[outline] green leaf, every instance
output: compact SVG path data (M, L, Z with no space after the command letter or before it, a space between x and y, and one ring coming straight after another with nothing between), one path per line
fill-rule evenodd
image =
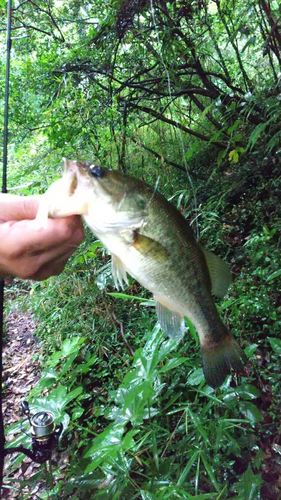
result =
M219 491L220 489L220 488L215 477L215 475L213 469L207 459L207 458L204 453L201 453L201 458L204 464L205 468L216 491Z
M242 414L250 420L253 424L257 422L261 422L264 420L263 415L259 409L252 403L247 401L241 401L239 404L239 408Z
M256 41L256 37L255 35L251 37L250 37L247 41L243 48L242 47L241 53L242 53L250 46L251 46L255 45Z
M265 130L272 121L275 121L278 115L277 116L273 115L267 122L258 124L253 131L250 136L247 148L249 151L253 151L252 150L260 136Z
M233 161L233 163L237 163L239 159L239 155L237 149L230 151L229 156L229 161Z
M134 296L122 293L113 292L107 294L116 298L128 299L133 300L143 301L146 300L146 302L151 302L152 306L154 304L154 300L153 299L149 300L145 299L142 297Z
M281 339L280 339L273 337L268 337L267 341L268 340L273 350L277 355L281 355Z
M269 276L267 279L267 281L271 281L275 279L280 276L281 276L281 269L278 270L274 272L270 275Z
M122 440L122 447L124 451L130 450L135 451L136 451L136 446L134 438L134 436L140 432L140 429L131 429L130 431L126 433Z
M251 400L260 397L260 391L254 386L246 383L244 384L239 386L233 391L241 397L245 399Z
M252 344L248 346L245 349L245 353L248 359L249 358L254 354L255 354L255 353L258 348L258 344Z
M227 155L227 151L225 150L221 150L218 154L217 160L218 166L220 166L223 160L226 156Z
M241 477L239 481L239 493L242 493L244 498L248 500L260 500L261 496L260 495L260 489L263 483L261 474L254 474L250 465L246 471Z
M186 317L185 318L185 322L186 322L190 332L195 342L196 347L199 347L199 341L197 333L195 328L191 321Z
M83 388L84 387L80 386L76 388L69 393L67 395L65 399L64 406L65 406L71 401L74 399L75 399L83 392Z
M45 411L52 411L57 418L61 417L67 404L74 399L83 392L83 387L78 387L69 393L67 391L67 387L59 385L46 397L41 397L36 400L30 405L31 407L32 413L36 412Z
M123 425L116 425L115 423L111 423L96 439L95 437L93 444L90 448L84 455L85 458L89 457L91 458L91 462L87 467L85 471L87 473L92 471L98 467L105 459L107 463L109 463L116 458L120 450L121 446L121 442L124 431Z
M61 350L58 351L53 354L49 359L46 364L49 366L55 366L60 362L62 357L65 358L69 357L72 354L74 354L73 358L74 360L77 355L79 350L79 346L85 342L86 338L87 337L82 337L76 336L78 337L69 338L65 339L62 344Z
M76 337L64 340L62 344L61 353L62 356L67 357L71 354L76 351L78 346L86 341L86 337L80 337L78 336Z
M186 479L192 467L196 465L199 453L199 450L196 450L192 455L188 461L181 474L178 480L177 485L178 486L182 486Z
M195 427L197 431L202 437L208 446L210 445L210 442L207 434L201 423L199 416L192 412L190 408L188 408L188 412Z
M159 373L164 373L173 369L180 365L188 363L188 362L187 358L179 357L181 358L175 358L168 360L166 364L162 367L158 369Z
M82 416L85 410L82 408L75 408L73 412L72 413L72 420L76 421L76 420Z
M189 385L196 386L200 384L201 384L201 382L205 380L205 379L202 368L198 368L191 373L187 379L187 382Z
M236 120L234 124L230 127L228 128L227 133L230 134L235 131L236 131L240 124L244 123L243 122L243 121L239 119L237 120Z
M48 367L42 371L41 376L40 384L39 384L41 388L48 388L53 385L56 381L58 377L58 375L56 371L51 367Z

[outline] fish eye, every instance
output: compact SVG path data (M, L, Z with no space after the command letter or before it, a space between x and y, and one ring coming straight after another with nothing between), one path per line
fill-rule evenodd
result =
M96 165L91 165L89 168L89 173L92 177L101 178L104 176L105 172L100 166Z

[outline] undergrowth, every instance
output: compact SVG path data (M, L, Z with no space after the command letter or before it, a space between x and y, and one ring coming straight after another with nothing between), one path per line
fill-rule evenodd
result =
M280 326L280 238L276 202L280 180L276 169L271 178L263 180L258 189L245 195L234 205L215 195L199 207L197 218L203 244L221 255L227 247L227 259L231 264L235 278L227 296L217 304L225 322L244 347L248 357L248 364L243 375L227 379L220 389L214 390L206 385L201 366L198 343L191 324L182 342L166 340L156 323L156 317L149 293L131 279L124 293L115 293L111 276L109 257L99 243L88 232L86 241L79 248L60 277L32 285L28 302L39 321L37 334L44 347L42 380L30 396L31 410L35 411L47 406L65 426L61 445L70 460L62 478L59 467L48 470L50 488L39 495L40 499L76 498L82 500L88 498L144 500L165 499L247 499L270 498L271 486L263 473L269 450L276 442L280 425L280 360L281 349ZM184 210L184 192L173 199ZM20 461L19 457L10 464L10 474ZM13 435L19 430L18 423L7 431ZM34 480L46 476L46 470L42 470ZM15 444L27 440L18 435Z

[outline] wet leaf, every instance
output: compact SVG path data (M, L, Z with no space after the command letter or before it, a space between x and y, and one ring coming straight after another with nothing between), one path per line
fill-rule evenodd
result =
M245 473L241 477L239 481L239 493L242 493L244 498L248 500L260 500L261 498L260 494L260 490L262 483L262 478L261 474L254 474L250 465L249 465Z
M261 422L264 420L263 415L259 409L252 403L247 401L241 401L239 404L239 408L242 414L249 419L252 423Z
M269 336L268 340L273 350L278 356L281 355L281 340L277 338L272 337L270 338Z
M196 386L200 384L201 384L201 382L205 380L205 379L202 368L198 368L190 374L187 380L187 382L189 385Z

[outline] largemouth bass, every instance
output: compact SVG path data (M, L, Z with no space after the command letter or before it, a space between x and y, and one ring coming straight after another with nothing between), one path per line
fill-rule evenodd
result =
M64 172L62 178L51 186L45 194L37 216L38 222L43 224L46 217L60 217L75 214L81 214L87 225L108 250L112 256L112 271L115 284L118 288L127 282L127 272L153 294L158 318L161 327L166 334L175 338L182 338L185 328L184 316L188 318L196 328L200 340L203 369L207 383L214 388L220 386L232 369L237 372L241 370L247 358L219 317L212 294L222 297L227 291L230 281L230 272L228 266L219 258L198 244L188 223L178 210L160 194L143 182L115 170L108 170L87 161L76 161L64 160Z

